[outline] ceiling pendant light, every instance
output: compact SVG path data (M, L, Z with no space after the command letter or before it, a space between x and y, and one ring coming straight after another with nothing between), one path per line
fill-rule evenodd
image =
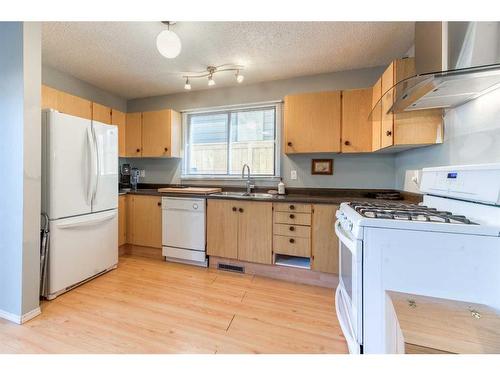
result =
M158 50L164 57L172 59L176 57L180 54L181 48L181 42L178 36L174 32L169 30L170 26L174 24L174 22L168 21L162 21L162 23L167 25L167 29L159 33L156 39L156 45Z
M238 71L237 69L236 75L236 79L238 83L242 83L244 80L244 76L241 74L240 73L239 69Z
M214 82L213 76L211 73L208 78L208 86L214 86L215 84L215 80Z
M191 85L189 81L189 78L186 78L186 83L185 81L184 89L189 90L191 90Z

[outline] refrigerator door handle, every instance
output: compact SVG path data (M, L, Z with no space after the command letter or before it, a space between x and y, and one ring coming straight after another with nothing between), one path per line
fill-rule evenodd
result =
M117 213L115 210L104 215L102 215L96 218L88 219L85 216L81 217L81 216L67 221L63 223L56 224L57 228L64 229L68 229L80 227L84 227L93 226L110 220L116 217Z
M92 204L92 200L95 193L95 188L94 190L95 182L95 167L96 169L95 146L94 139L92 133L91 126L87 130L87 136L90 164L87 172L88 174L87 197L87 202L90 206Z
M100 160L99 149L96 135L94 127L92 125L92 135L94 147L95 163L95 167L94 171L95 177L94 187L92 197L93 204L96 200L96 196L99 183L100 171Z

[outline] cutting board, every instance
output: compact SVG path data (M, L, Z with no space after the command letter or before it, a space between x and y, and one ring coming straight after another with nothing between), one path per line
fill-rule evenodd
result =
M223 190L220 188L214 188L192 187L180 188L176 187L169 187L165 188L162 188L158 189L158 192L162 193L195 194L209 194L221 192Z

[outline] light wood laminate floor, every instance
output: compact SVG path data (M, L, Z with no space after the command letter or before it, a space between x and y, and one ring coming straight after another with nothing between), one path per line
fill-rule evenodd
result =
M0 318L0 353L347 353L347 347L335 314L333 290L291 283L255 276L238 274L177 264L136 256L121 256L118 268L51 301L42 303L42 315L20 326Z

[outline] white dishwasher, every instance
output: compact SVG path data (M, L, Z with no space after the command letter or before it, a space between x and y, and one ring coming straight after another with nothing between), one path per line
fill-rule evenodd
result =
M186 263L203 267L207 267L206 250L206 227L205 223L206 207L206 199L202 198L192 198L162 197L162 253L166 258L167 261Z

